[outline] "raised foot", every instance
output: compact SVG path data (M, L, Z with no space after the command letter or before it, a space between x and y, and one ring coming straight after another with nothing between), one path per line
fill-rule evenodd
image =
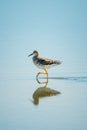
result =
M47 71L45 72L40 72L36 75L36 79L39 84L45 84L46 87L48 83L48 72ZM45 82L41 82L38 80L38 76L41 74L46 74L47 78L46 77L47 81Z
M45 72L41 72L37 73L36 77L37 79L39 75L42 74L46 74L46 75L48 79L48 72L46 70Z

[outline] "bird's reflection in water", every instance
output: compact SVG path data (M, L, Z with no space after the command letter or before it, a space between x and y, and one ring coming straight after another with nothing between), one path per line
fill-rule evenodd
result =
M47 88L47 83L49 82L41 82L38 80L37 81L39 84L46 84L44 86L37 88L33 94L33 99L34 99L33 103L36 105L40 104L39 103L39 99L43 97L46 97L60 94L60 92L56 90L52 89L48 87ZM38 81L39 81L39 82L38 82Z

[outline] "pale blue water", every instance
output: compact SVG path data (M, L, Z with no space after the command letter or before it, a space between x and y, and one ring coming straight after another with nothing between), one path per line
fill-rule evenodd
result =
M66 130L87 130L87 75L85 74L71 74L67 76L66 75L64 76L62 75L58 77L56 74L52 75L49 76L49 82L47 86L48 87L58 91L62 93L60 94L55 96L45 97L40 99L38 105L34 105L32 96L36 89L40 87L42 87L45 85L38 84L33 76L28 75L24 74L26 75L9 75L0 76L0 130ZM42 80L46 80L44 79L39 79Z

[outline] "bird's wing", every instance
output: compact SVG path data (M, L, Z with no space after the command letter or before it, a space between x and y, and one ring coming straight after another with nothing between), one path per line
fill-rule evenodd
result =
M41 57L38 57L38 62L44 65L45 65L58 64L62 63L61 62L57 60L53 60Z

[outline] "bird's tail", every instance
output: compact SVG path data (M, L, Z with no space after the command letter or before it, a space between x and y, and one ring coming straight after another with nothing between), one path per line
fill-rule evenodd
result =
M55 59L54 64L58 64L58 65L62 63L61 61L57 60L56 61Z

